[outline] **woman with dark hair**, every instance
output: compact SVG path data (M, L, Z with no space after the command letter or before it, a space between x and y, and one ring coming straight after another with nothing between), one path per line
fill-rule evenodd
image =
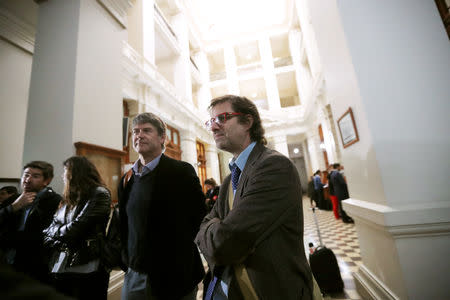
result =
M89 160L81 156L74 156L64 161L64 186L63 199L51 225L44 231L45 237L45 244L50 248L54 258L50 264L53 282L56 289L69 296L79 299L107 299L107 291L109 280L109 274L100 262L100 236L104 235L110 209L111 200L110 193L103 182L97 169Z
M216 200L218 197L219 191L219 187L216 182L213 178L208 178L210 179L206 179L204 183L207 190L206 195L205 193L206 199L206 204L207 212L209 213L213 207L216 202Z

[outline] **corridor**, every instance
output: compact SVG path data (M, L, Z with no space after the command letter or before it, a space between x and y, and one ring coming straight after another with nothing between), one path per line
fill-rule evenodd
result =
M317 217L319 224L323 245L333 250L339 265L342 278L344 282L344 293L340 294L335 294L324 297L324 300L329 299L362 299L357 292L352 274L358 270L361 260L359 244L355 229L355 224L344 223L340 220L335 219L332 211L316 210ZM310 206L309 198L305 197L303 199L304 227L304 240L306 255L310 255L308 245L311 241L316 247L319 243L317 231Z

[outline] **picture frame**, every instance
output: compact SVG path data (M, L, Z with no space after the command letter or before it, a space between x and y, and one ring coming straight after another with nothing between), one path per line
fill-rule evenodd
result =
M343 146L345 148L346 148L355 143L359 141L359 137L354 118L353 113L351 108L349 106L349 109L339 118L337 122L339 129Z

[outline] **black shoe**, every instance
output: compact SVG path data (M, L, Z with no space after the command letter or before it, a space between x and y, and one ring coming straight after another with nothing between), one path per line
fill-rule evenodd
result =
M349 223L353 224L354 222L354 221L351 217L347 217L342 219L344 223Z

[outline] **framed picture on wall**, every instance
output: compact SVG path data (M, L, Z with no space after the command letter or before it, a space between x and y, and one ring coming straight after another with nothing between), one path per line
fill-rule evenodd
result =
M343 145L344 149L345 148L359 141L359 138L353 115L352 110L350 107L338 120L337 122L339 129Z

